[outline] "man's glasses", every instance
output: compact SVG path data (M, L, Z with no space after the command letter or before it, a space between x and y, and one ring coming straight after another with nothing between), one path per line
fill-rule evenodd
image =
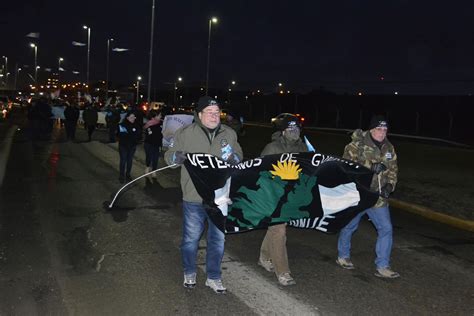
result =
M203 111L202 113L208 116L215 117L219 117L221 113L220 111Z

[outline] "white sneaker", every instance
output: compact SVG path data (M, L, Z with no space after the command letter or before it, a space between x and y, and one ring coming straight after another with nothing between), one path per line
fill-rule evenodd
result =
M340 266L345 269L349 269L350 270L355 268L353 264L349 258L342 258L338 257L336 261L336 263Z
M273 264L271 260L265 260L260 257L257 264L262 267L269 272L274 272L274 268Z
M189 274L184 274L184 280L183 285L185 288L189 288L191 289L195 287L196 285L196 273L193 273Z
M145 174L150 172L151 170L151 168L150 167L146 167L145 170Z
M278 280L280 284L284 286L295 285L296 283L292 276L287 272L285 272L278 276Z
M226 294L226 288L223 286L222 281L221 279L214 280L210 279L207 279L205 285L211 288L215 293L220 294Z
M383 268L378 268L375 273L375 276L382 278L387 278L392 279L400 277L400 274L396 272L394 272L390 267L387 267Z

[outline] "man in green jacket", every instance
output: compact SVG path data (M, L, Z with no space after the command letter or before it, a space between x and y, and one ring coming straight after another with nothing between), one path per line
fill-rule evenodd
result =
M196 284L196 277L197 269L196 262L199 240L204 229L206 220L208 223L206 265L207 280L205 284L219 294L225 294L227 289L222 285L221 274L221 263L224 252L225 236L211 221L208 217L201 198L193 184L189 174L185 168L181 168L181 187L183 194L183 232L181 245L182 263L184 271L184 288L194 288ZM239 163L243 157L243 153L241 147L237 141L237 135L231 128L220 123L221 108L217 101L209 97L201 97L195 109L195 122L176 131L174 139L164 157L167 164L182 164L187 157L186 153L207 153L218 157L232 164Z
M370 190L379 192L380 197L373 207L360 213L340 231L338 242L338 255L337 264L346 269L354 269L354 266L350 259L351 238L353 233L357 230L361 218L365 213L369 217L377 230L376 255L375 263L376 267L375 276L383 278L396 278L400 276L397 272L392 271L390 267L390 258L393 240L392 235L392 225L390 217L389 205L387 200L390 194L394 191L397 181L398 171L397 160L397 156L394 148L387 138L388 122L381 116L374 116L371 120L368 131L356 130L352 136L352 140L345 148L343 157L361 164L374 172Z
M269 226L261 246L260 254L258 264L268 271L275 273L280 284L284 286L292 285L296 284L292 276L289 268L286 244L286 223ZM285 119L280 126L280 131L273 133L272 140L262 151L261 156L284 153L292 153L307 152L308 150L300 136L301 128L298 117L292 116Z

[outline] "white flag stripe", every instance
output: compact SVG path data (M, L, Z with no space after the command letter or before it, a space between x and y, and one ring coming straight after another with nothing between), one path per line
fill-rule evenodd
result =
M358 205L360 199L360 195L354 182L344 184L331 188L325 187L321 185L318 185L319 189L322 207L325 215L336 213L349 207Z

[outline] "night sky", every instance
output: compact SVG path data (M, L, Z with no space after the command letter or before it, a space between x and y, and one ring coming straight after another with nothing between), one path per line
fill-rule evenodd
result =
M303 92L322 86L332 91L352 93L359 91L366 93L433 94L474 94L474 0L438 1L397 0L389 1L319 1L315 0L299 1L245 1L182 1L157 1L155 15L153 86L158 86L182 76L186 85L204 84L206 71L208 20L211 16L219 17L219 23L212 25L210 87L227 87L231 80L236 80L240 89L275 89L278 82L283 82L288 89ZM76 70L81 72L79 78L85 82L86 64L86 47L73 47L71 41L87 42L87 32L81 26L85 24L91 27L91 81L105 79L106 39L113 37L115 47L130 48L128 52L119 53L111 52L111 81L115 84L131 84L139 74L147 80L152 0L125 1L95 0L67 1L49 0L10 1L4 0L0 6L0 55L8 55L9 71L13 72L14 64L32 65L34 61L33 49L27 45L32 41L24 36L31 32L39 32L38 65L57 69L59 55L66 59L62 66L68 71L61 76L67 79L78 78L69 71Z

